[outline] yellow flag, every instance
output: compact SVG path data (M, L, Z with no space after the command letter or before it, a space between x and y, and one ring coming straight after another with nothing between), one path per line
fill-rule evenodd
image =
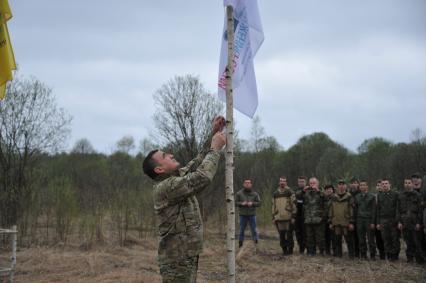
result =
M12 14L9 5L8 0L0 0L0 99L3 99L5 95L6 85L7 81L12 80L12 70L16 70L16 65L7 26L7 22L12 16Z

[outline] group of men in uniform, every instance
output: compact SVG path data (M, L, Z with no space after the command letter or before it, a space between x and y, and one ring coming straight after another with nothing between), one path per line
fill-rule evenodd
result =
M281 247L284 255L292 254L294 249L293 232L295 233L299 248L299 253L314 256L318 253L322 255L331 255L342 258L343 237L346 243L349 258L376 259L377 251L380 258L395 261L399 259L402 236L406 244L406 256L408 262L425 263L426 249L426 186L422 187L422 181L420 174L416 173L404 180L404 190L392 189L389 179L378 180L376 186L376 193L370 192L368 182L364 180L351 179L348 189L346 180L338 180L336 189L333 185L327 185L321 189L317 178L313 177L308 180L305 176L299 176L298 181L298 188L293 190L288 187L286 177L281 177L279 181L279 188L273 193L272 202L272 219L279 233Z

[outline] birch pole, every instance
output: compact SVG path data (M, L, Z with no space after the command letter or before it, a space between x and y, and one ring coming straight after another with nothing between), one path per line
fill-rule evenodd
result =
M227 283L235 283L235 209L234 200L233 177L233 138L234 133L233 110L233 100L232 77L234 69L234 31L233 6L226 6L227 20L227 28L228 50L228 61L226 71L226 140L227 138L225 160L226 164L225 173L226 198L227 208L227 249L228 271L228 276Z

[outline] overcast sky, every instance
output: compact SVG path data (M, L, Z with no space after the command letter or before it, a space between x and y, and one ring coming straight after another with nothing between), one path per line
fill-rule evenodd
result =
M273 135L284 148L291 147L302 135L322 131L338 142L354 151L367 138L378 136L397 142L408 142L413 129L420 128L426 133L426 1L422 0L311 0L258 0L265 36L265 40L255 59L259 104L257 112L268 135ZM155 110L152 95L160 86L175 75L193 74L199 76L205 87L213 93L217 93L217 76L224 11L222 1L204 0L155 0L150 1L130 0L75 0L71 1L45 0L29 1L9 0L14 17L8 23L16 58L22 75L36 77L52 88L60 106L64 107L73 116L72 135L68 149L80 138L88 138L97 150L109 153L114 148L116 141L125 135L133 135L138 142L152 131L152 116ZM249 138L251 119L237 113L236 119L241 138Z

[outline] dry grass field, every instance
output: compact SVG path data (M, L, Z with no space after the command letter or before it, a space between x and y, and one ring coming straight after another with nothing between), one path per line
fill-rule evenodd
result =
M143 240L133 240L131 245L124 247L101 246L95 247L88 251L82 250L77 246L19 249L16 282L48 283L59 282L115 282L161 282L156 261L156 238L148 238ZM278 240L273 235L273 230L268 236L259 242L256 249L251 241L246 241L244 247L238 251L237 257L238 271L237 282L384 282L426 282L426 266L408 265L402 258L399 262L393 263L378 260L374 262L326 257L310 257L296 254L285 258L281 256ZM208 235L204 251L201 256L197 282L226 282L226 251L222 237ZM4 252L1 259L4 263Z

